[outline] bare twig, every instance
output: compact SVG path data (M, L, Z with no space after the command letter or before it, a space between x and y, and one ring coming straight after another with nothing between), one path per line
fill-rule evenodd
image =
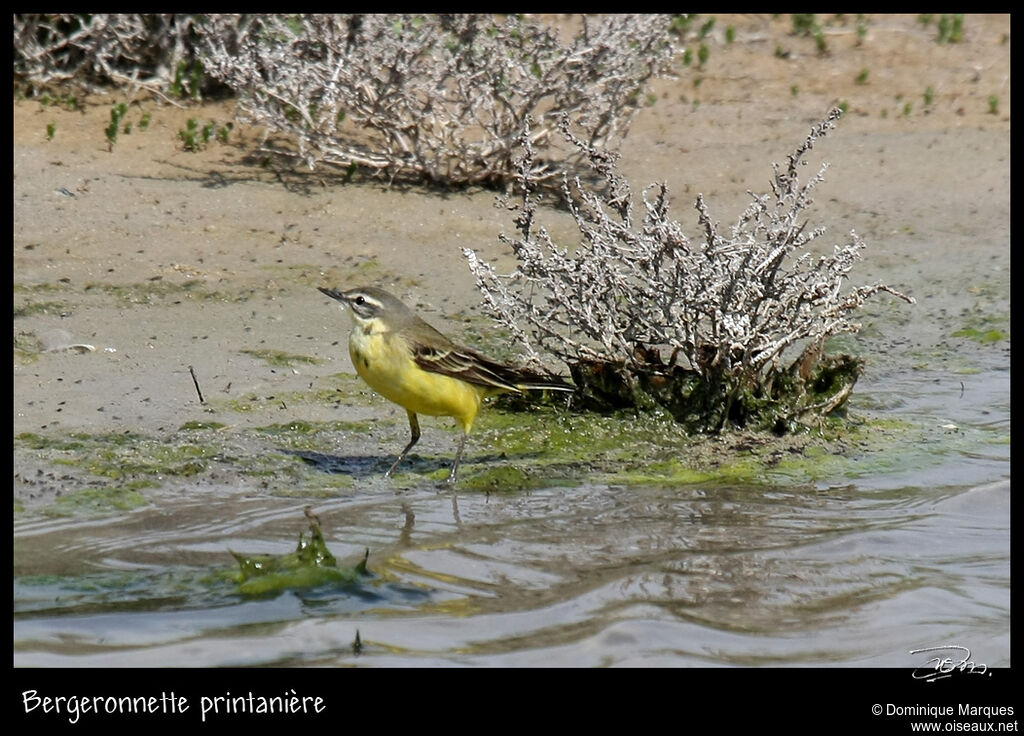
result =
M110 83L128 88L129 98L142 88L175 104L164 92L180 77L183 68L192 65L196 59L195 31L197 16L180 14L14 14L14 80L40 85L73 83L91 90Z
M195 388L197 392L199 400L201 404L206 404L202 394L199 384L197 376L192 365L189 366L189 371L193 380Z

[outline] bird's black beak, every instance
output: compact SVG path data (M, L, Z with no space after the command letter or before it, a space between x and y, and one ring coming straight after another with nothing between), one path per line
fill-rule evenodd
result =
M320 292L344 304L347 304L347 300L343 292L333 289L321 287L317 287Z

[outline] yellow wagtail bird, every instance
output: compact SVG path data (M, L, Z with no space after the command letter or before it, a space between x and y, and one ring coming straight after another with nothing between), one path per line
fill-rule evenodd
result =
M349 340L350 357L358 374L376 392L406 409L412 437L385 475L388 479L420 437L418 414L453 417L463 431L447 483L454 483L467 438L484 399L501 393L546 389L573 391L574 387L558 379L506 366L453 343L389 293L376 287L366 287L343 291L318 287L322 293L350 307L353 319Z

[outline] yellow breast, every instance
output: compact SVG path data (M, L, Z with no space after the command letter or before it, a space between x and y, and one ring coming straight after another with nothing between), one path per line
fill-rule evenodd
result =
M355 326L350 334L349 345L351 359L358 374L374 390L391 401L417 414L454 417L464 432L469 432L486 394L486 389L451 377L423 370L413 360L407 343L390 332L379 332L369 327Z

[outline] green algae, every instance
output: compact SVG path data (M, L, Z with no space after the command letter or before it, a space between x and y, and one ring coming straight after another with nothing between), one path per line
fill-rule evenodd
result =
M666 410L578 411L561 394L552 394L535 405L494 399L482 410L466 446L457 488L472 492L502 492L595 482L610 484L843 484L851 479L932 466L938 461L1007 444L1005 429L994 436L977 429L954 432L877 414L879 410L891 412L899 407L860 393L853 409L807 426L796 422L781 436L746 429L715 433L691 433ZM263 494L298 498L327 498L348 492L368 477L379 478L408 437L404 417L394 411L388 419L310 421L296 407L312 404L358 407L362 411L393 407L348 373L328 377L329 387L216 402L211 412L290 409L295 417L258 426L206 420L185 421L171 436L156 438L137 433L21 433L16 438L14 447L36 451L47 463L83 471L115 488L144 480L159 486L192 482L222 471L252 479ZM430 418L422 430L451 436L451 444L435 439L438 449L427 457L419 445L401 467L394 483L405 488L446 481L459 432L448 418ZM80 504L84 513L101 507L116 511L140 500L128 495L122 500ZM77 507L65 501L69 514Z
M106 514L119 511L129 511L149 504L149 502L138 489L152 487L157 484L147 481L138 481L131 484L115 487L90 488L69 493L58 498L57 502L45 508L42 512L48 516L76 516L98 514Z
M142 437L132 446L106 447L102 446L94 447L91 456L83 461L83 466L95 475L117 479L136 477L140 475L189 477L201 474L208 469L211 459L218 457L218 449L210 446L170 441L164 442Z
M42 435L35 433L21 433L15 437L15 444L39 452L53 464L83 470L94 476L121 482L121 488L129 488L135 481L157 485L154 481L168 477L192 477L204 473L213 461L220 457L221 449L214 445L188 442L179 437L162 440L131 432L90 434L76 432L67 434Z
M487 493L528 491L536 489L575 485L576 482L560 469L549 466L538 468L525 467L518 464L505 464L503 465L494 465L461 473L457 485L459 490L472 491L482 491ZM445 479L448 471L444 471Z
M316 434L323 431L323 425L315 423L299 420L293 420L286 423L272 424L257 428L256 431L270 435L307 435Z
M1001 298L995 295L993 286L989 285L967 287L969 292L981 298L980 302L971 309L966 309L962 311L959 318L962 326L951 333L951 337L964 338L983 345L990 345L1009 340L1009 315L1004 313L992 313L984 308L984 304L991 306L994 301L1005 305L1005 297ZM999 289L1004 288L1001 283Z
M952 432L947 429L897 418L864 416L831 417L816 426L801 426L781 437L764 432L735 431L718 434L690 435L670 418L642 413L610 415L578 414L545 408L527 414L494 412L480 417L480 432L473 435L470 446L474 451L496 453L507 464L527 466L529 475L537 474L547 481L685 485L704 484L841 484L853 478L932 467L938 460L1003 442L1006 436L975 430ZM474 488L472 453L467 450L460 487ZM509 485L530 487L530 482L512 477Z
M33 315L46 314L61 314L69 308L66 302L46 301L38 301L28 300L15 308L13 315L15 319Z
M188 421L181 425L180 430L183 431L202 431L207 430L218 431L223 429L228 425L214 421L200 421Z
M1010 339L1008 334L999 329L981 329L970 327L965 327L952 333L952 337L964 337L983 344L990 344Z
M17 434L15 440L32 449L50 449L60 451L69 451L82 449L91 437L85 433L74 433L64 436L53 435L49 436L28 432Z
M37 295L52 295L58 293L66 293L76 291L68 282L59 282L55 283L47 282L33 284L17 283L13 284L13 290L15 294Z
M777 438L767 433L741 432L691 436L669 417L625 412L614 415L583 414L541 406L531 412L507 412L491 408L483 413L468 443L458 487L470 491L518 490L592 482L637 484L664 483L687 485L706 483L804 483L833 481L933 463L937 454L968 451L982 440L1005 445L1005 434L986 440L975 433L934 437L936 430L889 418L830 421L819 427ZM53 463L76 466L97 476L127 484L137 480L160 481L201 476L216 464L258 479L271 495L325 497L354 486L358 478L344 468L332 468L330 459L337 452L335 433L353 429L350 423L294 421L247 429L188 424L177 435L162 441L130 433L89 435L80 432L56 437L23 432L15 442L56 454ZM453 457L443 453L427 460L414 453L395 481L400 484L446 480ZM294 449L278 452L247 452L220 446L244 438L272 438L277 445ZM366 437L372 424L356 423L357 434ZM426 431L445 431L456 438L457 430L440 425ZM212 440L204 443L188 439L199 432ZM396 436L405 427L394 423Z
M314 520L310 525L310 533L308 537L301 533L295 551L282 555L244 555L231 551L239 566L239 571L235 577L239 592L247 596L265 596L279 593L289 589L318 587L324 585L343 585L353 583L370 574L367 568L369 549L365 553L363 559L354 566L339 566L336 559L327 546L318 522Z

